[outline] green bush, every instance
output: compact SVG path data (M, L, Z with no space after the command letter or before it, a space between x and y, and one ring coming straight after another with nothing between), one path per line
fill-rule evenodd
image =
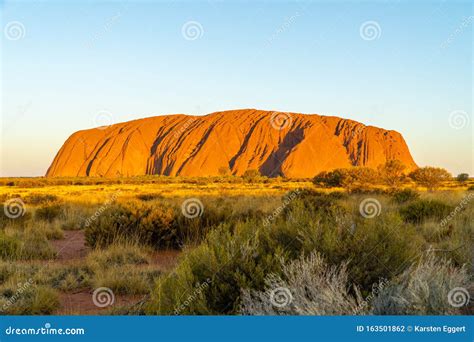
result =
M318 186L331 187L360 188L365 188L380 183L380 177L377 171L371 168L358 166L344 169L338 169L328 172L322 172L313 179L313 183Z
M340 187L344 186L344 182L347 176L347 173L345 169L336 169L336 170L328 172L324 171L320 173L316 176L313 178L313 182L315 185L327 187Z
M261 288L264 284L265 273L278 270L279 259L283 251L270 248L278 242L269 240L268 229L260 234L256 234L255 221L245 223L238 223L233 226L224 224L217 229L210 232L205 242L185 255L173 273L160 277L145 311L150 314L222 314L236 312L241 288Z
M156 206L147 206L132 203L126 206L114 204L108 207L100 213L90 218L86 224L85 236L87 244L92 247L104 247L121 240L146 244L158 248L165 244L172 242L172 238L174 234L172 222L173 216L172 210Z
M404 178L404 171L406 167L401 161L397 160L388 160L385 164L378 166L378 170L381 180L387 185L393 188L397 187L403 182Z
M452 176L448 171L442 168L432 167L423 167L417 169L409 174L409 177L413 179L418 184L427 188L431 190L440 186L443 182L451 180Z
M465 173L463 173L459 174L456 178L456 181L463 183L469 180L469 174Z
M87 244L93 247L102 247L107 246L119 240L142 243L158 249L165 248L180 248L186 244L197 244L203 240L208 232L223 222L230 222L243 221L257 217L262 218L264 213L252 209L236 212L231 205L222 203L218 199L213 203L206 203L200 216L189 218L183 215L181 206L176 208L165 207L160 203L137 203L133 202L121 205L116 204L107 208L87 220L85 233Z
M289 198L288 203L284 208L283 212L286 218L290 218L293 214L297 214L301 216L311 215L323 219L331 220L339 216L344 216L347 212L347 210L337 202L340 199L346 196L339 192L335 192L328 194L311 190L305 189L293 193L297 194L293 199ZM292 192L284 196L283 201L290 196L291 196Z
M225 224L210 232L204 242L194 249L187 251L173 273L159 278L146 312L152 314L229 314L236 313L240 305L240 289L260 291L264 290L266 276L271 273L277 275L281 274L281 260L292 260L304 255L317 251L332 265L338 265L349 260L347 270L350 279L366 293L382 278L389 278L398 272L421 251L423 242L412 225L406 228L398 215L381 215L375 220L359 220L356 224L349 213L328 216L325 212L338 212L339 208L333 209L333 202L317 194L308 193L291 203L285 214L277 217L268 224L258 220ZM314 206L315 201L322 201L321 205ZM351 231L352 225L356 226L355 231Z
M62 213L62 206L58 204L54 204L54 205L45 206L38 208L35 212L35 219L39 220L43 220L51 222L56 219L60 217Z
M433 219L440 220L447 216L453 209L453 207L443 202L436 200L417 200L399 209L400 214L406 222L412 223L419 224L423 222L428 219Z
M405 189L401 190L398 190L392 193L391 195L394 201L398 204L402 204L415 200L419 198L420 194L414 190L410 189Z

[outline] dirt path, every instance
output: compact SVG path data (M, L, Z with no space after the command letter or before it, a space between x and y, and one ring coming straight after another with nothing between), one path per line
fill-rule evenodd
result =
M102 308L95 305L93 301L93 292L88 290L84 290L76 293L61 293L59 297L61 305L61 308L54 314L61 315L96 315L105 313L110 308L130 305L139 302L144 296L130 295L114 295L114 302L110 306L106 306Z
M59 310L54 314L63 315L95 315L104 313L111 308L125 306L135 304L141 300L144 296L130 295L115 295L113 304L103 308L96 306L93 301L93 289L85 289L72 293L59 292L59 298L61 305ZM85 259L91 249L85 245L85 238L84 231L81 230L77 231L64 231L64 239L50 241L57 254L57 258L55 262L61 263L80 262ZM163 272L168 271L176 265L180 251L176 250L167 250L163 251L157 251L151 254L151 265L158 270Z
M55 240L51 241L52 246L54 247L58 255L58 261L66 261L85 258L90 249L85 245L85 235L83 230L76 231L64 231L64 238L60 240Z
M178 258L181 253L181 251L177 250L164 250L162 251L158 251L154 252L151 256L151 264L157 267L158 270L163 271L168 271L174 267L177 264Z

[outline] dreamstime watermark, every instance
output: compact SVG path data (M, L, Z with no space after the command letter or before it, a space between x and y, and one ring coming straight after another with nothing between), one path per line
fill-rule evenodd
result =
M195 198L190 198L185 200L182 204L181 208L182 210L182 214L186 217L192 219L199 217L203 214L204 210L204 208L203 204L199 199Z
M362 311L362 312L366 310L372 300L386 287L389 282L388 279L382 278L379 282L378 284L372 286L372 289L370 294L358 305L353 314L356 315L360 312Z
M92 222L96 220L117 198L120 195L121 191L122 190L119 190L113 194L94 214L88 218L87 218L85 222L85 226L86 228L89 227Z
M9 297L5 303L3 305L1 311L5 312L9 307L13 305L19 300L22 295L33 283L33 279L31 278L24 283L19 283L17 289L13 295Z
M50 323L45 323L44 327L36 328L17 328L10 326L5 329L5 334L8 335L85 335L85 328L53 328Z
M273 112L270 118L270 123L273 128L278 130L282 130L288 128L292 123L292 117L291 113L285 112Z
M210 278L208 278L202 283L198 285L195 289L192 294L190 294L187 298L179 307L175 308L174 313L176 315L178 315L189 306L192 302L196 300L199 295L207 288L209 287L209 286L212 282Z
M451 220L461 211L465 208L468 203L474 198L474 193L469 193L468 195L464 197L461 201L455 208L455 209L440 222L440 226L443 227Z
M14 198L7 200L3 205L4 213L8 218L15 219L20 217L24 215L26 211L26 207L24 202L23 202L21 198Z
M181 33L184 39L191 41L197 40L197 39L201 38L204 34L204 29L200 22L194 21L189 21L185 23L184 23L181 29Z
M94 125L99 129L106 129L110 126L114 124L114 121L113 116L110 112L105 110L100 110L102 111L97 112L93 120Z
M451 35L440 45L440 49L444 49L453 42L456 38L462 34L465 30L474 20L474 16L472 15L464 18L461 23Z
M361 38L364 40L368 41L372 41L380 38L382 33L382 30L379 23L376 21L367 21L363 23L362 23L359 29L359 33Z
M458 130L462 129L468 126L470 121L468 114L465 111L461 110L455 110L450 113L449 119L449 123L450 127L451 127Z
M6 24L4 28L4 34L5 38L11 41L16 41L24 38L26 34L26 29L22 22L16 21L11 21Z
M128 8L126 7L125 7L107 19L101 29L96 32L89 41L85 44L87 48L93 48L97 41L98 41L103 38L106 34L110 32L113 26L116 25L119 20L123 15L124 11Z
M470 300L470 296L468 291L466 288L462 287L455 287L448 292L447 298L450 305L456 308L459 308L468 304Z
M279 35L284 33L285 32L293 25L297 18L301 16L300 12L296 12L296 13L285 19L284 21L272 35L267 39L265 45L268 46L272 44L277 38Z
M283 199L283 204L278 207L269 215L264 219L263 226L267 226L278 217L289 204L299 195L301 190L297 189L293 191Z
M288 288L284 287L278 287L276 288L271 290L270 293L270 303L274 306L278 308L282 308L288 306L293 301L293 297L291 292Z
M174 137L176 140L180 138L196 120L196 118L190 118L187 120L181 125L179 127L174 133Z
M380 215L382 208L380 203L377 199L373 198L367 198L362 201L359 206L359 211L361 215L365 218L373 218Z
M92 296L92 300L95 306L102 308L113 305L115 302L115 296L113 292L110 288L106 287L100 287L96 289L95 289Z

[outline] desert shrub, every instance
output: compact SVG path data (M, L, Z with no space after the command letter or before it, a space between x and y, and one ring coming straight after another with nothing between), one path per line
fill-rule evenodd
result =
M333 219L334 217L343 216L347 213L346 209L338 203L339 199L344 197L344 195L340 195L340 193L334 192L328 195L321 192L305 189L288 193L283 197L283 201L287 200L288 204L284 207L283 212L286 218L289 218L293 215L305 216L306 215L314 215L319 218L326 218L329 220Z
M469 186L467 190L470 191L474 191L474 185L470 185L472 186Z
M124 205L114 205L107 208L98 215L88 221L86 229L86 241L89 246L96 247L107 246L118 240L137 242L151 246L157 249L164 248L180 248L187 243L196 244L202 241L208 232L223 222L233 222L239 220L243 221L251 218L264 216L257 210L247 210L235 213L231 205L215 201L214 205L207 202L202 212L195 217L190 218L183 215L181 206L173 208L151 203L132 203Z
M300 200L288 213L288 217L281 215L267 225L260 220L253 220L224 224L210 232L202 244L191 250L186 251L173 273L159 278L146 312L156 314L169 314L177 311L181 314L228 314L237 312L240 302L240 289L260 291L265 290L265 277L269 274L281 275L281 258L289 261L317 250L331 265L338 265L346 261L349 277L367 293L380 278L388 278L392 276L411 260L419 254L423 242L412 225L407 228L396 214L382 215L375 220L358 220L354 232L350 229L354 222L348 213L341 215L326 215L322 209L311 212L305 208L304 202ZM192 301L186 300L192 296Z
M345 183L344 184L346 177L347 179L347 171L344 169L335 169L337 170L330 171L328 172L324 171L320 173L313 178L313 183L316 185L327 187L343 187Z
M422 200L417 200L399 209L400 214L406 222L418 224L423 222L428 219L433 219L440 220L447 216L453 209L453 207L445 203L438 200L428 200L420 199Z
M149 193L145 194L140 194L136 196L139 200L144 201L151 201L159 199L163 199L163 196L160 194Z
M411 266L400 275L389 282L373 299L371 303L372 307L372 313L378 315L445 315L460 314L459 308L454 307L450 301L456 303L460 299L469 302L467 289L471 283L465 268L455 268L450 261L437 258L431 253L419 262ZM456 291L456 289L464 289L465 293L459 292L455 294L451 291ZM459 294L461 297L456 298Z
M59 199L56 195L50 194L44 194L34 193L24 197L24 202L28 204L35 205L41 205L50 204L59 200Z
M380 179L377 171L371 168L357 166L359 167L355 167L344 169L338 169L328 172L322 172L313 179L313 183L318 186L331 187L360 188L366 188L379 183Z
M398 204L402 204L418 199L420 195L417 191L410 189L404 189L402 190L398 190L392 193L391 195L394 201Z
M243 289L240 312L245 315L347 315L361 313L362 304L362 298L357 288L351 288L348 277L347 264L343 264L339 266L329 266L318 253L312 253L306 258L300 258L282 266L282 275L269 274L265 279L265 289L261 291Z
M59 308L60 304L56 291L46 286L26 285L18 287L18 283L10 286L0 288L0 312L10 315L45 315L52 314L55 310Z
M248 182L255 182L263 179L263 178L258 170L254 169L248 169L250 170L246 170L242 176L243 179Z
M397 187L403 182L404 176L405 165L401 161L397 160L389 160L383 165L379 166L378 170L381 180L387 185L391 187Z
M362 219L350 220L338 220L333 223L307 225L305 229L300 229L298 238L304 241L304 251L316 250L322 254L330 264L338 265L346 261L349 262L347 268L350 278L361 290L365 296L372 288L373 284L378 283L381 278L388 279L402 270L407 263L418 255L424 246L424 242L413 226L408 226L394 213L383 213L375 219Z
M354 167L347 170L347 177L344 182L346 187L353 188L366 188L372 185L374 185L380 182L379 173L378 175L377 171L371 168L358 166L359 167Z
M62 213L62 206L58 204L53 204L55 205L50 205L41 207L35 210L35 219L39 220L43 220L51 222L56 219L60 217Z
M457 181L461 183L463 183L469 180L469 174L465 173L460 173L462 174L457 175L456 180Z
M423 167L417 169L409 174L409 177L413 179L418 184L427 188L431 190L438 187L445 181L451 180L452 176L448 171L442 168L430 167Z
M278 243L269 239L268 229L260 234L256 234L255 227L256 222L246 222L233 225L225 224L210 232L202 244L186 253L174 272L159 278L151 297L150 301L145 309L148 314L221 314L237 312L240 288L262 288L264 284L264 279L266 272L278 271L279 259L284 251L276 249L266 250Z
M176 230L173 224L173 210L169 208L164 208L159 206L147 205L143 205L132 203L126 206L120 205L111 205L87 224L85 234L87 245L94 247L104 247L121 240L141 243L152 246L156 248L166 247L170 247L177 243L176 234Z

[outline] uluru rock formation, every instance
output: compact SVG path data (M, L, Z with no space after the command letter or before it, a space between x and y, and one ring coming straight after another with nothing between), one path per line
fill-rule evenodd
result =
M233 175L242 175L246 170L256 169L266 176L311 177L322 171L355 166L365 166L374 168L392 159L400 160L410 170L417 167L402 136L398 132L364 125L355 121L336 117L245 109L212 113L204 116L170 115L152 117L76 132L70 136L59 151L47 172L46 176L96 176L111 177L145 175L215 176L226 170Z

